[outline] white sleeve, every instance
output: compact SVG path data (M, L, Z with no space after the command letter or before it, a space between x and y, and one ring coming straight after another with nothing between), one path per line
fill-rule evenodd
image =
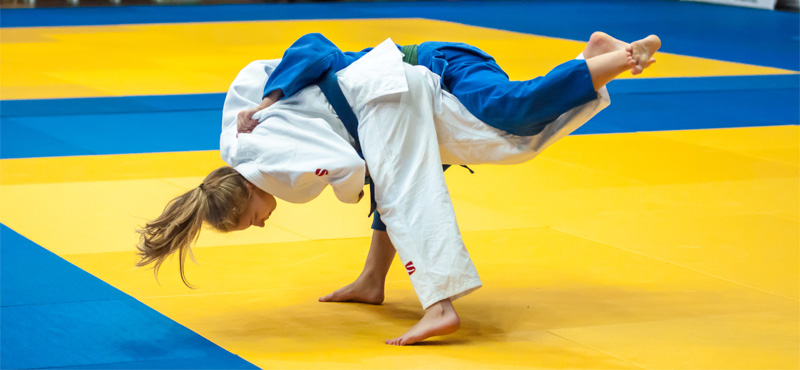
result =
M261 103L263 91L270 74L281 60L261 60L252 62L242 69L231 84L224 103L222 115L222 127L220 139L220 153L223 160L230 164L236 158L238 145L237 138L237 117L239 112L256 107Z
M317 89L307 89L289 98L281 100L269 108L256 113L253 118L261 122L251 133L237 135L237 116L240 111L256 107L261 102L264 87L270 75L281 60L263 60L253 62L240 71L228 90L223 110L220 148L222 159L241 173L253 184L275 196L288 202L301 203L307 202L318 196L327 185L331 185L338 199L346 203L356 203L364 184L365 170L364 162L347 141L333 131L330 124L320 117L335 118Z
M233 165L246 179L263 190L285 201L296 203L305 203L317 197L327 185L330 185L339 200L346 203L356 203L363 188L365 175L365 164L352 147L342 138L334 133L325 121L296 115L289 111L282 111L278 102L267 117L250 134L239 134L239 148Z

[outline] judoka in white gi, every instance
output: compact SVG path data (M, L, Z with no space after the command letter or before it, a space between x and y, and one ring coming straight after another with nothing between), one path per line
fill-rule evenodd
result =
M252 225L263 227L276 205L274 197L295 203L311 201L329 184L340 201L353 204L362 199L366 170L375 185L375 200L391 241L379 239L377 244L382 250L371 264L369 256L365 271L376 263L387 270L393 256L392 243L406 268L425 312L421 321L401 337L389 340L388 344L409 344L436 335L450 334L459 328L460 322L451 302L481 286L476 270L463 244L442 172L442 164L519 163L531 159L555 141L571 132L609 104L605 83L629 68L649 65L657 45L622 44L623 49L597 55L603 59L591 82L597 87L595 98L560 115L534 136L512 135L481 122L452 95L441 88L440 77L424 67L405 64L397 47L388 40L337 73L338 85L358 120L356 141L334 111L318 86L310 86L253 114L258 126L240 133L237 120L239 113L260 105L267 80L279 61L256 61L244 68L231 85L223 110L223 125L220 145L223 159L232 166L213 171L199 187L171 201L160 218L142 228L139 247L143 266L154 261L156 271L167 255L180 251L181 273L184 283L183 261L204 220L222 231L242 230ZM354 288L350 294L321 300L361 300Z

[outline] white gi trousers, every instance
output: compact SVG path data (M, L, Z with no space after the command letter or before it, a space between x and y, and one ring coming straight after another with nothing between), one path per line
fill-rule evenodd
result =
M434 121L434 97L436 86L428 83L423 74L410 65L389 60L380 64L386 68L372 76L358 65L360 60L340 74L340 83L346 96L359 120L358 132L364 157L374 186L376 203L390 238L409 276L424 309L445 298L456 299L480 287L481 282L462 240L442 169L442 164ZM379 96L364 103L365 97L353 92L349 84L363 84L365 79L386 77L389 72L404 77L408 87L402 92ZM384 43L374 50L392 58L403 58L392 43ZM357 71L358 79L350 74ZM369 54L362 58L371 58Z

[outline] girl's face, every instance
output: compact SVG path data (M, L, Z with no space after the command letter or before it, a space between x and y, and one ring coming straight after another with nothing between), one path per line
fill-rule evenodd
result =
M274 210L276 209L277 203L274 197L270 194L263 191L255 186L248 184L251 194L247 207L243 213L235 230L245 230L251 226L264 227L266 222Z

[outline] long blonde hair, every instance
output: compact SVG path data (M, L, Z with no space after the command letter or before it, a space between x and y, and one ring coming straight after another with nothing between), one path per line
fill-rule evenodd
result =
M145 266L154 262L154 273L157 279L159 268L172 253L179 252L179 262L181 279L186 286L193 288L185 277L185 260L187 255L191 253L191 245L197 240L204 221L214 228L225 232L233 230L237 225L251 195L247 180L231 167L225 166L212 171L199 186L173 199L169 202L160 216L136 231L141 235L137 246L141 259L135 266Z

